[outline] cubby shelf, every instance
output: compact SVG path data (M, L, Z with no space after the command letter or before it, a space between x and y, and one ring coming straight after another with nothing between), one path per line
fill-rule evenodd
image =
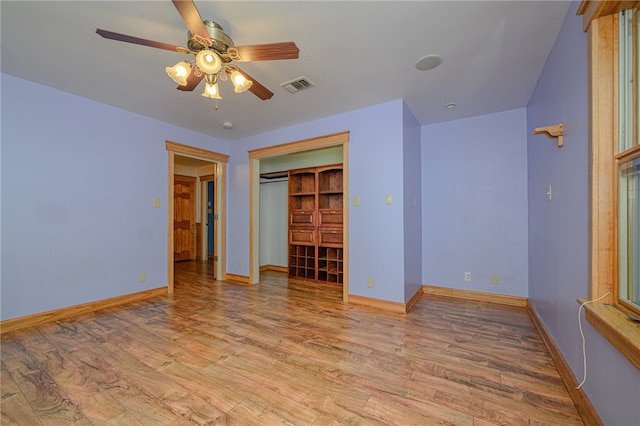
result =
M323 281L342 284L343 282L343 249L341 248L319 247L318 252L318 280Z
M315 246L295 245L289 245L289 275L292 276L310 279L315 279Z

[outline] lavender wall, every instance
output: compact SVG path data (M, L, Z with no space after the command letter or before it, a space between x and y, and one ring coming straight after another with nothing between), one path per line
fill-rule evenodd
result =
M524 297L528 295L527 247L526 144L526 110L519 109L510 111L422 127L422 204L423 283L436 286ZM491 284L492 275L499 275L499 285ZM464 281L464 272L471 272L472 281Z
M2 320L160 287L167 285L167 154L165 143L166 139L223 153L227 151L227 143L209 137L10 76L2 74L2 140L1 187L2 207L1 296ZM161 208L153 208L153 197L161 198ZM146 271L147 281L140 284L137 276Z
M588 169L589 165L587 91L587 36L582 30L582 17L575 15L579 2L573 2L554 47L548 58L527 110L527 134L529 221L529 297L532 305L580 382L583 376L582 344L577 321L578 305L575 299L588 296L589 242L588 216L589 203ZM637 425L640 418L640 372L587 323L583 322L587 343L587 379L584 390L606 425ZM565 124L564 147L560 148L544 136L532 136L533 128L555 124L559 121ZM552 185L552 201L547 198L548 185Z
M403 103L403 176L404 186L403 209L404 257L405 290L404 301L406 302L422 288L422 205L421 182L421 128L414 115L407 106Z
M348 147L349 163L349 257L349 288L351 294L404 303L403 216L403 101L398 100L294 126L233 142L231 150L228 196L228 209L235 213L229 217L227 235L234 235L234 239L228 238L228 271L248 276L249 235L249 171L248 150L346 131L350 132ZM361 205L355 208L350 201L355 194L360 197ZM385 205L385 194L392 194L393 205ZM374 277L374 288L367 288L367 277ZM238 259L245 259L242 269L237 267Z

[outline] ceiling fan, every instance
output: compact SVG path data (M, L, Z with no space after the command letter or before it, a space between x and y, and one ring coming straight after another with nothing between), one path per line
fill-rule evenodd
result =
M220 25L211 20L202 20L193 0L171 0L188 28L187 48L140 38L97 28L95 32L104 38L193 55L195 58L189 61L182 61L171 67L166 67L166 72L178 85L178 89L184 91L193 91L204 78L206 84L203 96L213 99L220 99L217 82L229 79L234 86L236 93L241 93L248 90L262 100L267 100L274 96L272 92L231 62L241 62L292 59L298 58L299 50L294 42L285 42L253 45L235 46L233 40L225 33Z

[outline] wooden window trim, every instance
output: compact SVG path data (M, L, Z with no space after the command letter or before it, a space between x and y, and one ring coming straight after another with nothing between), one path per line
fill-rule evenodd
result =
M609 0L605 1L599 0L583 0L576 13L583 16L583 28L585 32L589 29L591 23L601 17L614 15L621 11L640 7L640 0Z
M620 1L600 2L584 0L577 12L584 17L584 29L588 32L588 65L590 132L590 182L590 270L589 299L594 300L608 293L603 299L584 305L586 320L640 371L640 326L632 322L616 304L618 292L617 258L618 254L617 239L618 220L617 215L617 161L615 153L618 145L617 125L618 119L617 89L618 85L618 57L617 52L618 26L617 15L619 11L640 6L640 1ZM578 303L586 303L585 299L579 299Z

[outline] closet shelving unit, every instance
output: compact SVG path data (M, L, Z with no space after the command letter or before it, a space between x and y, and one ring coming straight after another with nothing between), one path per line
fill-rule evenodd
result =
M289 171L289 263L288 268L290 277L306 279L335 284L342 284L344 267L343 234L343 173L341 164L327 166L299 169Z

